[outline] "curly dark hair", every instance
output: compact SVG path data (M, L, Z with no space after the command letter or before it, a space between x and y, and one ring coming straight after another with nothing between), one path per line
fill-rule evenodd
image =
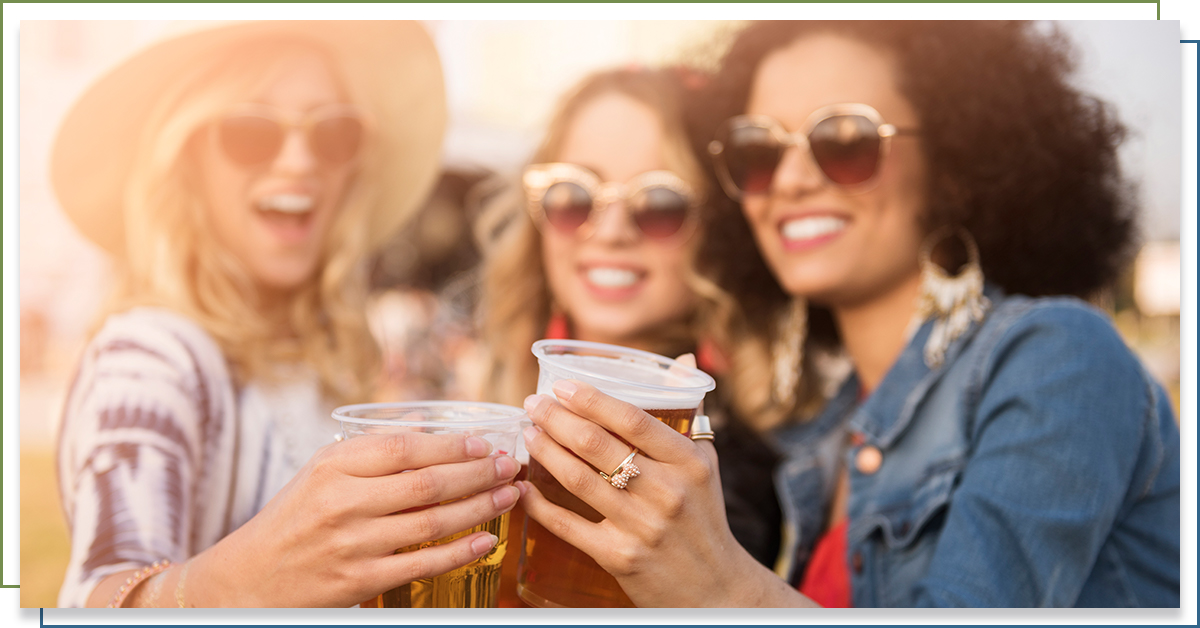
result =
M690 113L696 151L702 155L721 121L744 112L758 66L769 53L809 34L828 32L853 38L894 56L900 90L916 110L931 179L924 227L929 230L948 224L964 226L976 239L985 276L1011 294L1091 296L1114 282L1132 253L1136 233L1134 187L1121 176L1116 151L1126 132L1109 105L1076 89L1068 80L1076 65L1069 40L1057 27L1025 22L886 21L802 22L772 21L752 23L738 35L702 98L697 98ZM720 283L743 301L751 319L776 311L787 299L756 252L750 232L735 203L721 196L720 226L709 230L711 258L726 262L711 270ZM813 333L832 324L824 313L813 311Z

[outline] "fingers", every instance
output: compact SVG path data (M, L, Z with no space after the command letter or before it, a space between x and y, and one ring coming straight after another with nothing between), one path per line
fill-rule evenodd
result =
M384 515L416 507L446 502L477 493L512 481L520 469L520 464L508 456L492 456L481 459L450 464L439 464L403 473L367 479L363 485L363 493L371 496L364 502L367 515Z
M596 423L580 417L561 406L549 397L541 395L532 395L526 398L525 408L537 426L547 432L561 445L600 471L609 472L615 469L631 452L632 446L624 442Z
M490 443L478 437L467 437L461 434L433 434L413 432L394 434L372 434L356 437L331 446L320 454L324 459L320 462L331 466L345 474L360 477L376 477L429 466L473 460L488 456L492 448Z
M485 556L493 550L498 541L496 536L486 532L478 532L448 543L385 557L378 561L379 579L376 581L388 583L386 589L394 588L422 578L429 578L444 574L469 564Z
M557 401L544 396L545 401L527 398L526 409L534 423L545 429L558 441L560 436L568 438L565 428L579 424L567 421L572 414L584 418L619 436L651 458L666 462L683 460L694 453L687 440L670 427L635 406L604 394L587 384L573 380L561 380L553 385ZM568 444L575 452L600 468L604 465L619 463L629 452L625 451L615 459L588 459L588 452L576 450Z
M622 491L613 487L596 472L593 468L559 444L550 434L535 426L526 429L524 433L527 450L565 489L607 518L614 518L624 521L630 513L629 509L622 507ZM616 441L612 436L607 437Z
M604 557L600 554L612 545L607 539L609 535L603 523L594 523L567 509L550 502L530 481L517 482L521 486L523 506L527 514L556 536L569 543L603 564Z
M515 486L505 485L491 490L478 493L467 498L440 505L392 515L375 520L365 538L378 539L370 544L370 551L383 555L404 547L439 540L484 524L510 511L515 505L519 497L519 491Z

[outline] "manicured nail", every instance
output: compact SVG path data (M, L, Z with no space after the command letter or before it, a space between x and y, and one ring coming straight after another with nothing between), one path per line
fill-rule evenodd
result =
M483 554L492 549L498 541L498 537L489 533L488 535L477 539L471 543L472 550L477 554Z
M497 509L502 510L506 509L513 505L518 499L520 495L519 489L512 486L505 486L493 492L492 497L494 505Z
M578 390L578 386L573 382L569 380L561 380L554 383L552 388L558 398L565 401L569 401Z
M535 411L544 401L543 395L534 394L526 397L523 403L523 407L531 416Z
M491 444L484 439L474 436L466 438L466 450L468 455L472 457L483 457L489 454L491 450Z
M497 456L495 459L495 465L497 476L503 478L515 475L519 469L519 464L513 459L507 456Z

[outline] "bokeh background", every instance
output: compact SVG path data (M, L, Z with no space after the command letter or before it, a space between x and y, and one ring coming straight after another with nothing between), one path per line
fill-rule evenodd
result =
M632 64L712 66L740 23L717 21L427 21L442 56L450 105L450 123L443 156L444 174L422 214L375 263L372 327L385 349L385 396L392 399L468 393L478 370L465 318L451 316L478 252L472 234L471 190L490 175L517 172L534 149L558 95L591 70ZM57 125L76 96L109 67L172 27L164 21L22 22L20 29L20 249L21 607L54 607L69 551L55 474L54 445L62 398L97 311L110 286L109 264L103 253L75 231L56 204L46 176L49 152ZM1077 44L1080 86L1114 104L1132 132L1122 150L1122 162L1140 186L1144 244L1133 266L1106 304L1127 341L1172 393L1178 415L1179 367L1181 137L1181 51L1178 24L1171 22L1057 22ZM434 348L428 343L431 328L440 339ZM457 382L452 392L442 386L447 379Z

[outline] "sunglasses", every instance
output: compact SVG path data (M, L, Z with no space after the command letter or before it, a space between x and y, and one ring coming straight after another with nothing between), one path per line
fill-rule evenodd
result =
M522 179L531 216L539 228L547 224L563 234L576 234L583 238L590 237L598 220L598 215L614 201L621 200L635 225L647 238L663 241L684 239L693 230L700 199L689 184L675 174L665 171L652 171L641 174L626 184L602 183L597 175L584 167L565 163L534 164L525 169Z
M342 166L353 160L359 153L366 130L364 116L352 105L332 104L319 107L302 116L291 115L266 105L248 104L235 107L215 122L215 136L222 153L231 161L242 166L260 166L274 160L282 149L289 133L296 128L302 132L310 152L325 166Z
M742 115L726 120L707 149L713 158L718 180L731 199L740 200L745 196L769 192L776 171L787 149L792 146L800 147L822 176L826 185L848 192L866 192L876 183L882 161L888 152L891 139L896 136L916 135L916 130L899 128L885 122L876 110L865 104L836 104L816 110L796 133L789 133L775 119L759 115Z

